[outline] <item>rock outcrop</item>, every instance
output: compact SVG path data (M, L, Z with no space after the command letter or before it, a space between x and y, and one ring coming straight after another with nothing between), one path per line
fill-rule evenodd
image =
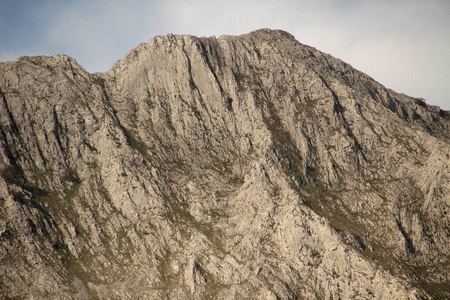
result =
M54 298L213 299L371 299L450 298L450 158L450 113L416 99L391 91L344 62L298 42L289 33L263 29L241 36L223 36L217 39L170 35L153 39L137 47L105 73L89 74L69 56L27 57L0 64L0 289L1 297Z

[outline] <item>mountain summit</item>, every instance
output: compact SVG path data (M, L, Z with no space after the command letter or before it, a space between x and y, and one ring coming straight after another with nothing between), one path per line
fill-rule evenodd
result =
M450 113L417 99L395 93L338 59L298 42L289 33L264 29L240 36L223 36L217 39L172 35L156 37L132 50L105 73L89 74L69 56L25 57L0 65L0 296L33 298L220 299L421 299L450 297Z

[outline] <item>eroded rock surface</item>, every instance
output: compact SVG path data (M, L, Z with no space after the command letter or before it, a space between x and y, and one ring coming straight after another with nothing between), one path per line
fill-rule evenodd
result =
M202 38L172 35L154 38L136 48L104 74L89 74L69 56L29 57L0 64L0 291L1 297L53 298L215 299L340 299L409 299L450 297L449 247L450 243L450 114L417 99L395 93L341 61L298 42L286 32L263 29L239 37Z

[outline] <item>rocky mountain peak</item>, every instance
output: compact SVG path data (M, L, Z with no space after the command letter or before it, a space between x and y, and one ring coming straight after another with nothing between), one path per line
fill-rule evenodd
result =
M278 30L261 29L242 36L202 37L174 35L156 37L134 49L105 73L90 74L68 56L26 57L13 62L0 63L0 296L4 297L130 298L213 299L260 298L387 298L408 299L449 297L449 254L450 158L449 113L388 89L342 61L296 41L291 34Z

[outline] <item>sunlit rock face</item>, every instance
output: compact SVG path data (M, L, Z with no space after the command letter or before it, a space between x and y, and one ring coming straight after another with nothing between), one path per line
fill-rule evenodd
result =
M389 90L344 62L302 44L286 32L263 29L241 36L223 36L217 39L170 35L153 39L137 47L105 73L89 74L69 56L29 57L0 64L0 296L34 298L233 299L371 299L450 298L449 246L450 242L450 114L424 102Z

